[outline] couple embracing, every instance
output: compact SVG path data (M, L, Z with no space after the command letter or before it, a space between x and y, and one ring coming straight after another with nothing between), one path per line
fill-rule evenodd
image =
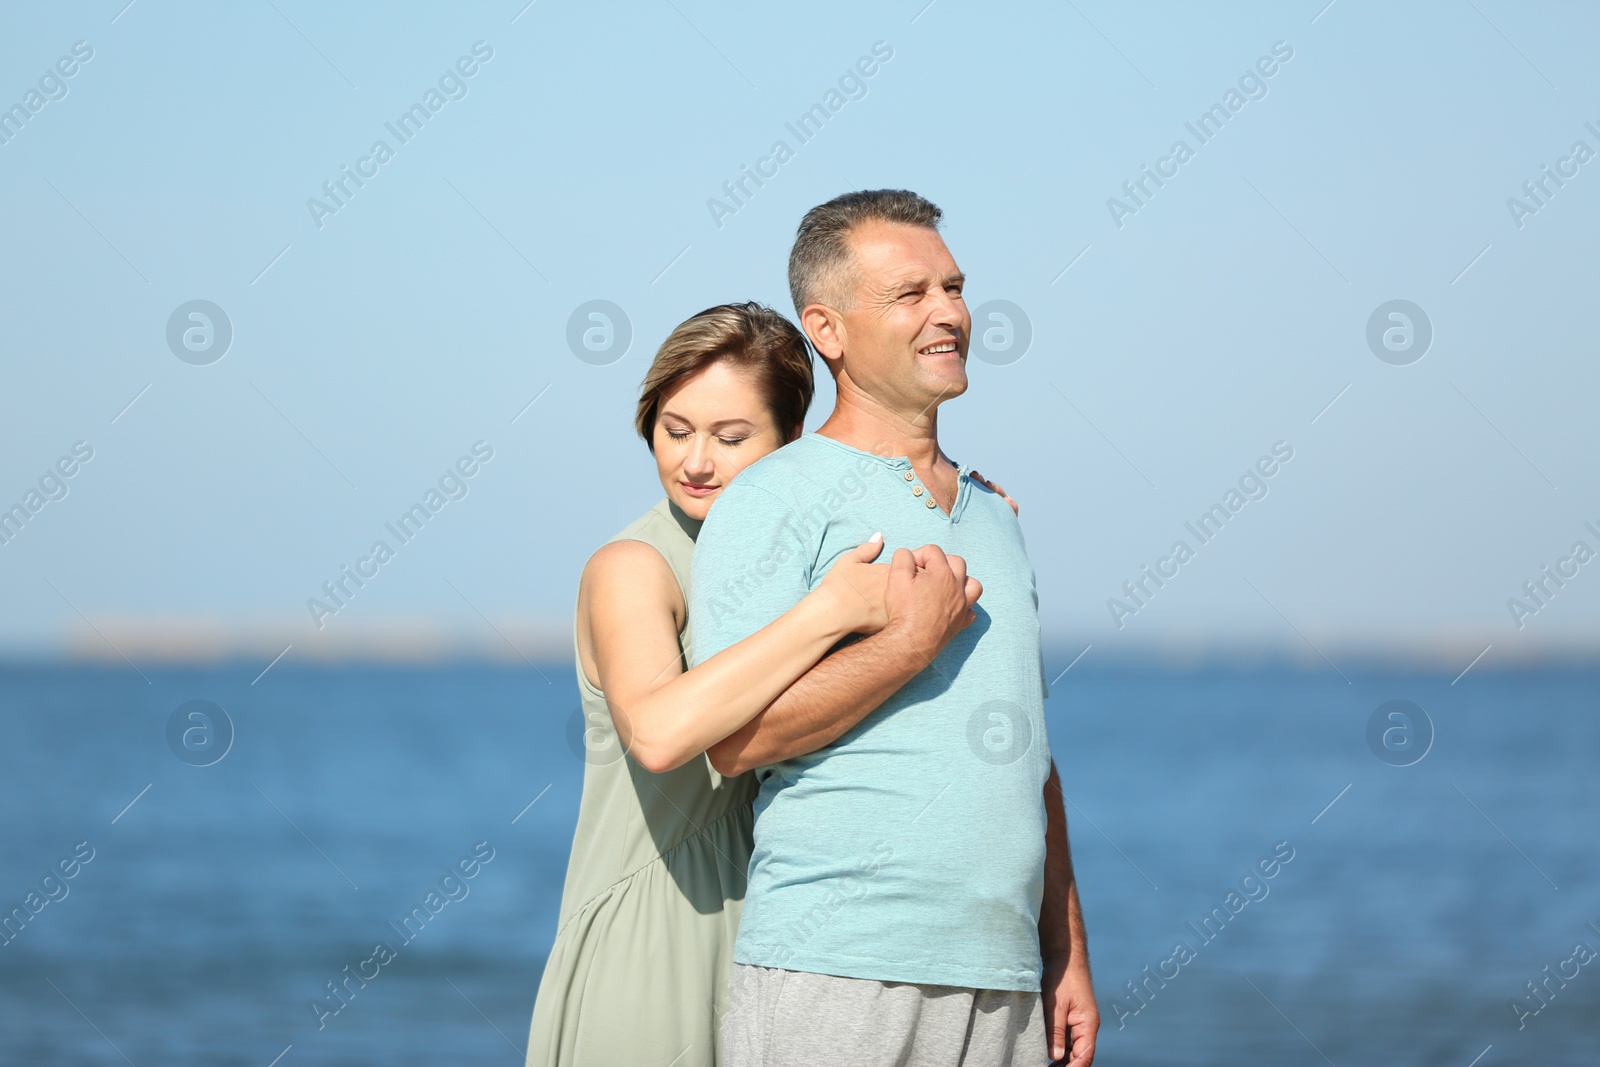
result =
M528 1067L878 1065L1090 1065L1098 1023L1059 780L1048 750L1036 584L1012 500L939 446L938 405L966 391L970 315L962 299L963 276L937 229L941 209L906 190L846 193L806 213L789 259L789 283L800 326L757 304L718 305L683 322L661 345L642 386L635 426L653 455L667 496L593 554L581 578L574 631L584 720L613 724L624 754L588 764L557 932L534 1005ZM814 389L808 339L834 376L838 404L816 432L802 430Z

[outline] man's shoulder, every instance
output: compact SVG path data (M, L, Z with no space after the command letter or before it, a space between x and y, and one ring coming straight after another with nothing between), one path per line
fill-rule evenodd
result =
M770 496L792 506L813 495L818 475L839 464L841 457L826 444L807 434L773 451L742 470L723 493L741 497Z

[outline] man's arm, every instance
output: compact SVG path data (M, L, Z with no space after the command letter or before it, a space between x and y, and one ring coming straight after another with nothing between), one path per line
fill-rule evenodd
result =
M841 737L930 664L949 640L975 618L972 606L981 594L981 584L965 575L965 562L958 556L946 557L937 546L929 545L912 552L901 548L894 553L886 601L890 621L881 631L832 652L785 690L768 707L708 750L708 758L719 773L730 776L820 749Z
M1085 928L1074 875L1062 791L1058 772L1053 761L1043 792L1047 816L1044 890L1039 923L1040 950L1044 965L1042 991L1052 1060L1066 1058L1070 1047L1069 1067L1088 1067L1093 1062L1099 1018L1090 975Z
M745 725L710 748L706 754L719 774L730 776L816 750L834 742L913 678L927 663L912 653L903 635L886 629L829 654Z

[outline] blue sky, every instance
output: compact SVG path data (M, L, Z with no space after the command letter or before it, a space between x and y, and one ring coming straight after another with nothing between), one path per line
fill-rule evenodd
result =
M792 315L783 274L793 228L806 208L851 187L912 187L942 205L973 308L1004 300L1027 321L1028 349L971 361L971 391L942 410L945 451L1002 482L1021 503L1051 658L1219 647L1278 649L1314 660L1405 649L1461 664L1593 646L1600 633L1600 563L1577 563L1574 542L1600 550L1592 346L1600 167L1573 149L1600 150L1593 8L1499 3L1160 5L809 4L788 11L698 0L632 4L316 5L297 0L221 5L114 2L14 10L0 44L0 106L23 104L0 149L4 390L0 390L0 507L60 489L0 549L0 653L153 656L201 642L316 658L368 643L565 655L577 574L589 551L660 497L649 456L629 431L636 386L656 344L677 321L712 303L756 298ZM319 630L306 605L480 442L493 451L425 526ZM220 307L233 336L221 359L180 359L168 341L169 318L196 299ZM1367 341L1371 316L1396 299L1419 308L1433 334L1425 355L1381 360ZM625 354L578 357L567 341L573 312L595 299L620 307L633 336ZM1185 530L1281 443L1293 452L1211 541ZM1523 591L1547 566L1577 571L1535 604ZM1123 590L1148 566L1177 571L1136 603ZM402 141L388 126L420 102L427 122ZM734 202L723 191L746 167L769 175ZM791 127L816 104L828 117L802 141ZM322 188L352 170L368 175L333 202ZM1189 127L1220 103L1221 129L1202 140ZM832 405L825 372L810 426ZM1193 558L1161 565L1183 539Z

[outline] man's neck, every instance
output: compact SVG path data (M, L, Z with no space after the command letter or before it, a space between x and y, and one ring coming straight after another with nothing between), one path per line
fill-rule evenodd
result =
M834 410L816 432L861 450L887 456L906 456L917 470L929 470L943 458L937 440L937 406L931 405L921 413L901 413L870 400L862 401L841 392Z

